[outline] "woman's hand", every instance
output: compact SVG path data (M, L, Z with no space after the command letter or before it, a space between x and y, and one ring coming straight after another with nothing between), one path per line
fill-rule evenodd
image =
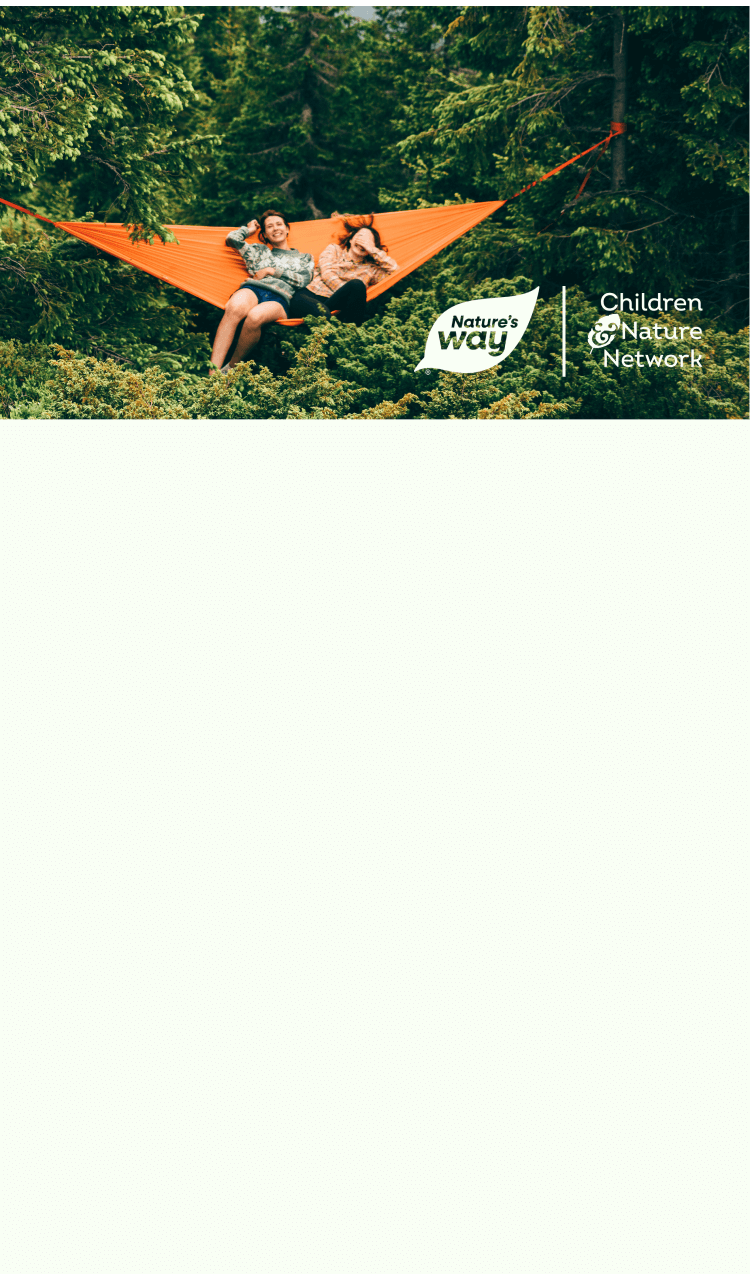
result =
M259 269L251 278L257 279L261 279L268 275L275 275L276 273L275 268L269 267Z
M366 228L362 228L352 237L351 244L367 254L376 248L375 239L370 229Z
M248 223L248 230L249 234L253 234L259 230L259 223L255 218Z

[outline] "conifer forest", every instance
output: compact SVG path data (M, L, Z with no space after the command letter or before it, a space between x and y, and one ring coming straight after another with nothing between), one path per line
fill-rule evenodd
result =
M293 221L505 199L538 182L369 303L362 326L314 316L295 329L268 324L251 356L226 375L209 375L211 345L223 311L30 216L0 204L0 415L9 418L405 418L595 417L739 418L747 416L748 230L748 9L744 6L378 6L364 14L343 6L140 7L49 7L0 5L0 197L52 220L127 223L141 239L169 238L169 225L239 226L272 207ZM606 366L587 339L606 294L700 298L701 363L683 359L674 368ZM524 294L539 286L539 299L526 335L506 362L475 375L416 368L436 317L460 301ZM598 142L619 118L628 130L543 183L538 178ZM561 288L567 294L567 371L561 365ZM672 343L676 355L690 351L690 336ZM641 340L643 352L658 351L659 341Z

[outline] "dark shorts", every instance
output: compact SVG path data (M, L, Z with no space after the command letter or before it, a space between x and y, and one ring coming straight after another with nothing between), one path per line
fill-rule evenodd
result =
M281 294L258 285L252 281L247 281L241 285L239 290L246 289L251 289L256 295L259 304L265 302L271 301L276 302L283 307L287 318L289 317L289 302Z

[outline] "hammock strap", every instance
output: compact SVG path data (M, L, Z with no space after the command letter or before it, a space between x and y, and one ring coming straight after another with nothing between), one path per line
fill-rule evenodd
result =
M538 184L559 173L566 167L601 147L606 149L613 137L626 132L626 124L612 122L611 130L607 137L602 139L591 147L554 168L540 178L528 185L504 202L509 203ZM579 191L579 196L582 191L590 174L590 168Z
M612 122L610 134L603 144L603 148L600 155L594 158L582 182L578 192L573 202L576 203L581 196L591 174L605 153L610 141L616 136L625 134L627 126L623 123Z
M57 223L50 219L16 204L1 198L0 199L0 203L21 212L53 225L57 225Z

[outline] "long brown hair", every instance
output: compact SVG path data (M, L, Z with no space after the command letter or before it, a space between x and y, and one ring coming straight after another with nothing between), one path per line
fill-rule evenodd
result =
M375 240L376 247L381 250L387 252L387 248L381 241L380 235L374 224L374 213L363 215L348 215L332 214L333 219L340 221L342 224L335 239L342 247L349 248L353 236L360 230L365 228L370 230Z

